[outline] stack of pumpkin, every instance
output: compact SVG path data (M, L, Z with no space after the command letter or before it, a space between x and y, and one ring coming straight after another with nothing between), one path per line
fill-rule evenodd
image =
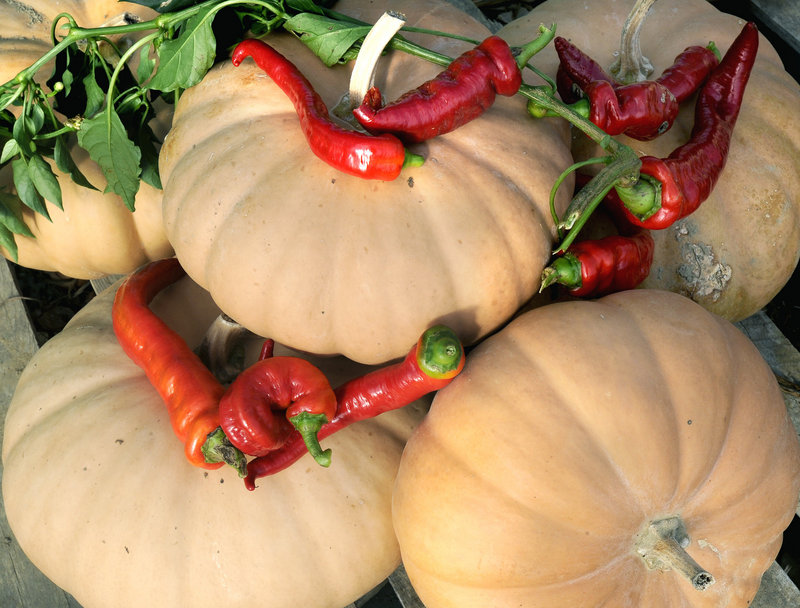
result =
M277 353L308 358L336 384L404 356L424 328L444 322L470 347L462 373L432 398L354 425L323 441L335 453L330 468L317 467L309 455L247 492L232 469L201 470L184 459L159 394L119 345L110 315L117 285L98 296L36 354L21 376L5 422L2 496L13 533L32 562L85 606L243 606L342 608L379 584L402 562L427 608L498 606L747 606L778 550L800 494L800 447L775 379L753 345L730 323L753 314L776 294L792 274L800 251L799 89L763 39L724 172L709 200L676 227L657 236L653 271L642 287L595 300L550 302L536 293L557 238L549 201L552 185L575 160L595 153L558 118L530 119L520 97L499 98L481 118L424 144L425 163L391 182L368 181L338 172L310 153L292 105L253 63L220 63L181 97L159 157L164 190L138 202L133 218L157 214L160 219L112 234L109 227L134 220L121 204L94 192L99 211L113 208L119 220L85 210L88 194L65 192L64 212L52 208L53 224L29 216L36 238L20 238L19 262L83 277L130 272L148 260L175 254L188 276L154 298L152 310L194 347L221 311L255 334L278 341ZM558 32L597 58L610 59L630 3L550 0L498 33L514 46L532 38L541 22L558 24ZM655 5L641 40L656 70L670 63L679 49L713 39L724 52L742 25L702 0L663 0ZM456 7L441 1L361 3L343 0L336 10L371 24L387 9L404 11L408 25L483 40L490 31ZM271 32L267 40L304 72L331 107L348 88L349 67L326 68L296 36ZM119 263L94 265L109 243L67 268L31 252L53 238L64 258L64 235L80 223L84 232L111 234ZM382 59L375 83L392 100L442 69L395 50ZM22 39L47 37L17 16L21 31L1 42L4 81L35 59L39 45L16 58ZM687 106L666 136L632 144L637 153L664 156L691 131L693 111ZM454 57L471 46L460 40L409 32L407 38ZM104 23L116 2L37 8L43 14L105 6L85 22ZM555 73L555 54L547 47L533 61L545 73ZM247 343L245 362L255 361L262 338ZM570 200L563 187L554 201L559 214ZM708 286L721 266L726 278Z

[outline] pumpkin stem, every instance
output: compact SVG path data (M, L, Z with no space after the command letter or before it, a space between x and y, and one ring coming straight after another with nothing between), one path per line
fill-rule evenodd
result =
M638 535L636 541L636 550L642 557L648 568L662 570L675 570L687 578L696 590L703 590L715 582L714 576L702 568L697 563L684 549L689 545L690 538L680 517L676 516L650 522Z
M631 83L646 80L654 70L651 63L642 53L640 45L640 30L655 0L636 0L634 6L629 14L623 27L620 43L620 47L616 61L611 65L610 71L619 83Z
M247 337L252 335L250 331L223 313L218 316L209 327L201 344L196 348L196 353L221 384L228 384L234 380L244 368L244 359L245 355L243 341Z

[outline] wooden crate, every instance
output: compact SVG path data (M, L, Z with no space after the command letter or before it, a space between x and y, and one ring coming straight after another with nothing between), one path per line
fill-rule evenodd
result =
M19 375L37 349L35 335L13 275L13 267L3 259L0 263L0 410L0 443L2 439L5 415ZM28 560L15 540L7 522L3 506L0 501L0 608L82 608L75 599L52 583ZM800 395L792 387L800 386L800 354L762 311L737 324L756 345L777 376L787 387L783 395L793 421L800 434ZM787 58L787 69L797 77L797 60L800 55L800 3L795 0L744 0L734 4L737 14L745 13L753 17ZM425 608L411 586L402 566L379 587L346 608ZM800 591L778 564L774 563L763 576L760 590L750 608L800 608ZM109 281L99 281L94 285L97 291ZM726 10L725 3L720 3L720 9ZM0 464L0 482L2 478L2 464Z

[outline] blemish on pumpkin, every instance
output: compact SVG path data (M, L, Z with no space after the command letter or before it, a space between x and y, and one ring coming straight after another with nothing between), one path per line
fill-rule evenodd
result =
M414 181L413 177L409 177L407 181L408 186L411 188L415 187L414 186Z
M677 274L683 282L685 294L693 299L709 297L712 301L717 301L726 287L732 276L732 268L718 259L711 245L704 243L690 241L691 233L691 227L679 222L674 228L675 238L680 244L680 257L684 262L677 267Z
M124 443L124 439L116 439L115 442L116 444L120 445Z

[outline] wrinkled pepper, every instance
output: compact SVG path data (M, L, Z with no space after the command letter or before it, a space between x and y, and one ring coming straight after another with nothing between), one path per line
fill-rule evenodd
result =
M709 196L725 166L735 124L738 117L746 86L755 61L759 42L759 34L755 24L750 22L745 25L722 59L701 88L696 102L693 128L688 141L674 150L667 158L641 157L640 179L631 186L616 185L615 189L628 218L633 224L652 229L664 229L695 211Z
M610 135L624 134L639 140L650 140L667 131L673 124L682 102L695 93L719 62L714 45L689 47L676 57L672 65L657 79L628 84L618 84L590 57L564 38L556 37L553 42L560 59L556 82L562 99L573 104L573 108ZM583 92L583 99L577 99L576 88Z
M407 92L391 103L384 105L381 93L377 87L370 88L360 105L352 111L356 119L369 133L382 134L393 134L407 143L421 142L452 131L480 116L494 103L496 95L509 96L516 94L522 83L522 76L515 57L507 43L499 36L490 36L474 48L467 51L454 60L444 71L415 89Z

